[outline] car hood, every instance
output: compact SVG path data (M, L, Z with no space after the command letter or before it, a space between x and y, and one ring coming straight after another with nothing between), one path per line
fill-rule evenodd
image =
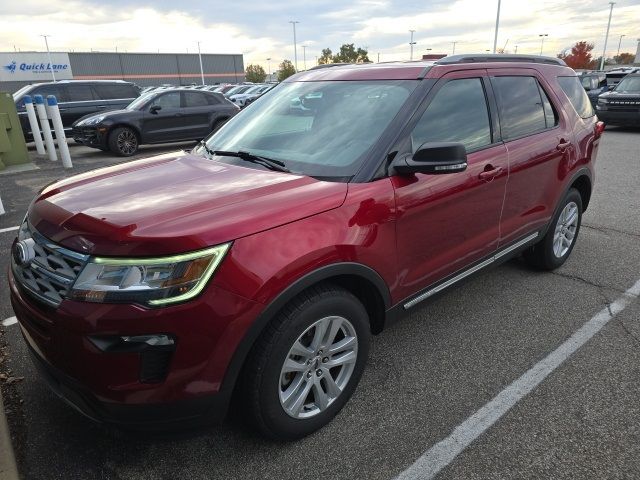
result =
M125 115L129 117L136 114L135 110L118 109L120 110L110 110L86 115L77 120L73 124L73 126L77 126L81 122L89 119L95 117L104 117L104 120Z
M34 200L29 211L29 220L32 226L49 239L70 249L83 253L108 256L147 256L179 253L223 243L338 207L343 203L347 190L347 183L326 182L303 176L222 163L182 152L169 154L85 173L49 185Z
M629 98L630 99L636 99L640 96L640 92L626 92L624 93L616 91L610 91L602 94L598 97L600 98L612 100L615 99L619 99L621 100Z

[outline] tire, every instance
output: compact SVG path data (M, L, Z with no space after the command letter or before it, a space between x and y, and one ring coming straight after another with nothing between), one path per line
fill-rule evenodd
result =
M577 240L581 224L582 214L582 199L578 191L572 188L567 192L551 222L546 235L535 245L524 252L524 257L528 264L535 268L543 270L553 270L563 265L570 255Z
M288 304L267 327L254 346L244 366L241 392L243 397L243 408L254 426L267 437L283 441L295 440L308 435L328 424L347 402L355 390L365 366L369 348L370 326L366 310L356 297L346 290L330 284L322 284L306 290ZM330 341L316 339L323 330ZM340 350L329 353L331 346Z
M110 150L120 156L125 156L125 157L134 155L138 150L139 142L138 137L136 132L130 128L126 127L118 127L109 134L108 141L108 145Z

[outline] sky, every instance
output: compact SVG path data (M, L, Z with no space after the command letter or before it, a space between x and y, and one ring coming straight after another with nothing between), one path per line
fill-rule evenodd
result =
M52 51L69 51L196 52L200 41L202 53L242 53L246 64L257 63L273 69L284 59L294 60L292 21L297 21L298 67L303 70L305 51L307 68L314 64L322 49L328 47L335 52L344 42L367 48L371 61L379 61L408 60L410 55L410 30L414 30L414 59L425 53L451 54L455 43L455 53L477 53L492 49L498 0L350 0L319 0L313 1L275 0L267 1L243 0L236 2L212 0L106 0L2 0L0 6L0 51L44 51L43 33L50 35L49 44ZM608 1L580 0L502 0L497 47L513 53L540 54L541 34L545 34L543 54L554 56L582 39L595 44L594 56L601 56L609 12ZM614 6L607 55L615 55L622 34L621 51L635 53L640 31L640 0L618 0Z

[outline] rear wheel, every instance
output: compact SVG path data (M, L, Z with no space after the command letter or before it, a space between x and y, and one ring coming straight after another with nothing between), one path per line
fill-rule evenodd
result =
M582 212L582 199L578 191L572 187L563 199L557 212L552 221L551 225L543 239L524 253L525 260L533 267L545 270L552 270L561 266L568 258L576 242L581 224Z
M306 436L329 423L351 397L363 372L369 348L369 323L367 312L357 298L347 291L332 285L322 285L307 290L285 307L257 342L245 366L243 394L254 424L264 435L281 440L292 440Z
M133 155L137 152L139 144L138 137L135 131L127 127L120 127L115 129L110 133L108 142L109 148L111 151L121 156L129 156Z

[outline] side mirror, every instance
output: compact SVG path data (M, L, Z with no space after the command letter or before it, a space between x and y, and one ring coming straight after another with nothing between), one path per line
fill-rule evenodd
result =
M397 172L401 174L423 173L428 174L443 174L460 172L466 170L467 166L467 160L466 149L463 144L459 143L445 142L427 142L422 145L419 148L413 155L403 156L395 159L391 166Z
M159 105L155 105L150 108L150 113L153 114L158 114L156 113L162 109L163 108Z

